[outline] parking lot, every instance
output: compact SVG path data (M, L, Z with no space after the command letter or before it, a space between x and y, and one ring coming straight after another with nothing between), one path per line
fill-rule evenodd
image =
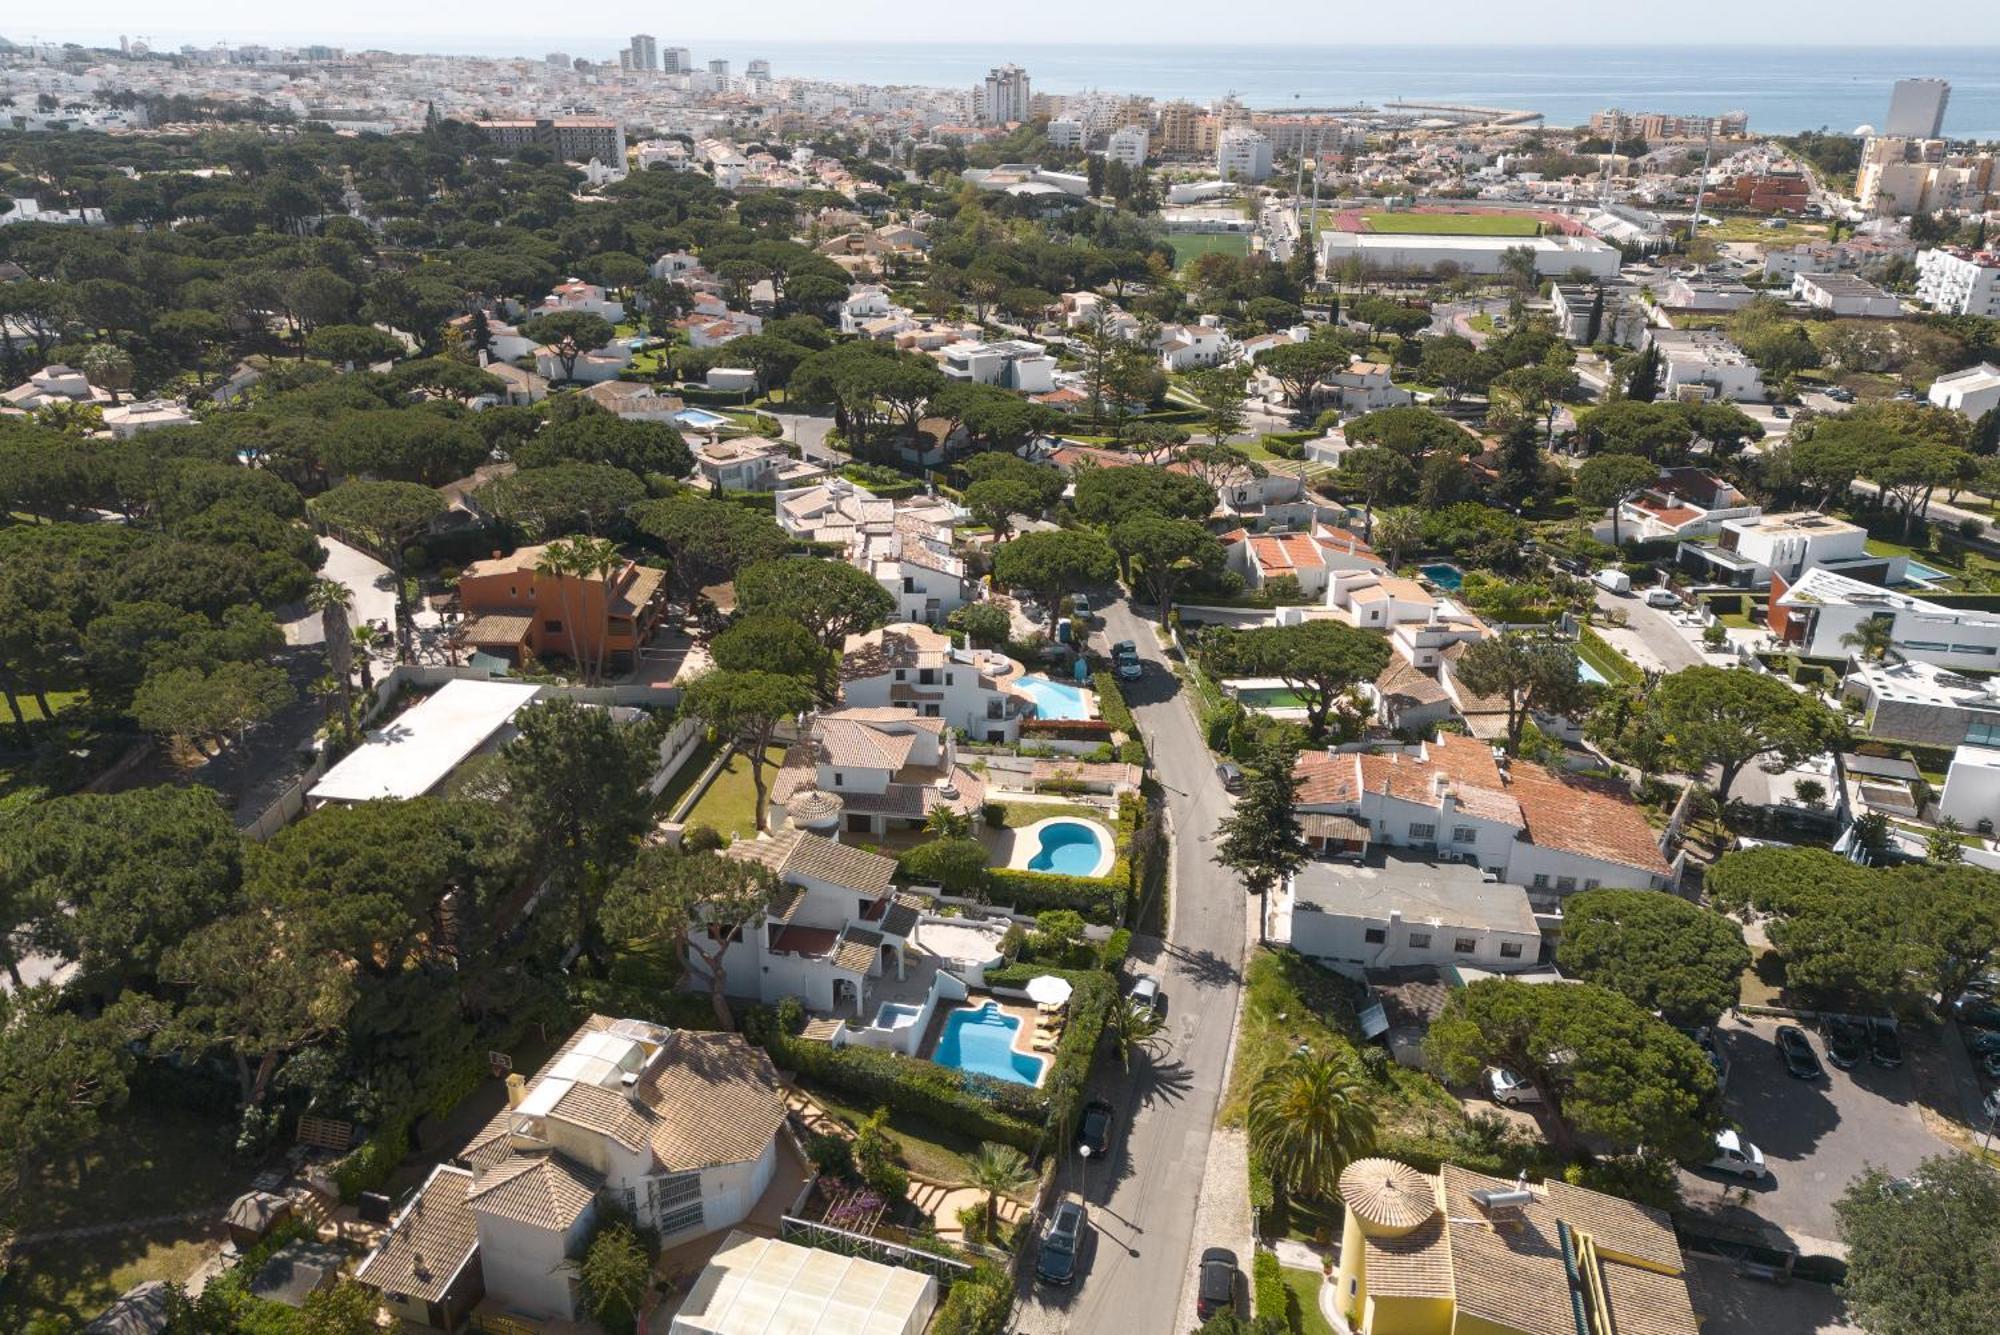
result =
M1826 1078L1809 1082L1788 1075L1773 1040L1779 1021L1747 1018L1723 1022L1718 1033L1732 1064L1724 1111L1745 1138L1763 1150L1770 1174L1759 1184L1712 1172L1683 1172L1683 1189L1689 1203L1697 1208L1732 1213L1740 1207L1785 1234L1804 1252L1840 1252L1833 1206L1851 1179L1872 1163L1898 1176L1911 1174L1923 1159L1953 1148L1926 1128L1918 1103L1909 1052L1903 1067L1886 1069L1867 1063L1843 1072L1826 1060L1822 1035L1812 1033L1812 1044L1826 1071ZM1747 1185L1748 1205L1730 1204Z

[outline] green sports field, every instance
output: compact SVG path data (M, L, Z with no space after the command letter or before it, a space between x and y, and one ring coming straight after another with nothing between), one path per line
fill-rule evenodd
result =
M1364 215L1368 230L1374 233L1530 237L1537 235L1539 220L1532 217L1503 214L1418 213L1407 212L1372 212Z
M1249 253L1249 236L1239 233L1177 233L1166 238L1174 252L1176 269L1184 267L1200 255L1217 252L1240 258Z

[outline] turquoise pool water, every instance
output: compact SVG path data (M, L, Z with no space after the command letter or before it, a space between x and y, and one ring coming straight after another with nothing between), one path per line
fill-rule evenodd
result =
M697 408L685 408L675 414L675 420L682 425L699 429L712 429L729 424L730 419L721 415Z
M1577 663L1579 680L1590 684L1607 685L1608 681L1603 675L1586 661L1579 656Z
M1104 835L1097 826L1084 821L1056 820L1043 825L1039 832L1039 847L1027 865L1030 870L1076 876L1091 876L1096 874L1106 846Z
M879 1006L874 1019L874 1027L888 1029L913 1024L921 1013L921 1008L915 1005L885 1002Z
M1443 563L1435 563L1420 566L1419 571L1439 587L1448 591L1459 591L1463 582L1463 572L1454 565Z
M1082 689L1039 674L1028 674L1019 679L1018 686L1034 701L1039 718L1057 720L1087 720L1090 716Z
M976 1009L956 1009L948 1015L933 1058L934 1063L1010 1082L1036 1086L1040 1081L1045 1063L1043 1058L1015 1051L1012 1045L1022 1021L1006 1014L994 1003L990 1002Z
M1930 581L1940 581L1954 578L1947 572L1938 570L1918 561L1911 560L1906 563L1905 573L1908 578Z

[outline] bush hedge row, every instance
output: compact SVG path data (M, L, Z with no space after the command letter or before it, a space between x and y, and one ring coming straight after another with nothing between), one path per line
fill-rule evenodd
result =
M1286 1318L1289 1292L1283 1278L1281 1266L1274 1252L1260 1248L1254 1253L1253 1268L1253 1313L1260 1318L1276 1317L1290 1328Z
M1045 1108L1042 1091L859 1045L837 1049L828 1043L795 1038L771 1024L763 1040L777 1065L855 1097L864 1106L886 1105L978 1138L1012 1145L1032 1154L1038 1147Z
M1092 923L1109 924L1119 921L1123 914L1125 887L1124 880L1107 877L1082 877L998 867L988 869L988 893L993 902L1010 905L1023 912L1036 914L1053 909L1074 909Z

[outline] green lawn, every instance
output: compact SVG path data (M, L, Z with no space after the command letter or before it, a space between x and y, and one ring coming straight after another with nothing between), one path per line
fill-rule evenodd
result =
M30 1230L41 1231L192 1211L204 1214L196 1223L117 1232L21 1251L0 1291L0 1329L21 1330L39 1316L63 1316L80 1327L129 1286L150 1279L182 1280L192 1273L213 1245L213 1222L236 1194L247 1187L253 1167L233 1154L230 1120L156 1105L142 1114L112 1119L80 1164L51 1168L29 1194L34 1203Z
M757 833L754 789L748 757L738 753L733 755L689 813L687 825L707 825L726 835L753 839ZM786 746L774 745L769 750L763 776L767 795L786 752Z
M1334 1335L1333 1328L1321 1313L1318 1295L1324 1280L1320 1271L1286 1267L1281 1270L1284 1282L1297 1302L1300 1318L1292 1327L1303 1335Z
M1200 255L1211 253L1221 253L1240 258L1249 253L1249 236L1238 233L1175 233L1166 238L1174 252L1176 269L1183 268Z
M1643 678L1643 673L1635 664L1612 646L1590 627L1585 627L1576 645L1577 655L1610 683L1638 684Z
M53 713L59 714L84 698L85 692L80 690L52 690L45 693ZM16 697L23 715L28 722L32 723L43 720L44 715L35 697L25 692ZM11 724L13 720L12 713L0 704L0 718Z
M1763 242L1773 244L1823 239L1827 234L1826 224L1792 220L1783 228L1767 228L1762 225L1767 220L1761 215L1735 216L1718 219L1711 226L1705 211L1702 235L1720 242Z
M930 1180L957 1185L969 1184L972 1179L971 1159L978 1153L979 1141L974 1137L907 1112L893 1111L887 1126L901 1147L904 1162L912 1173ZM800 1086L831 1115L856 1128L871 1112L818 1082L801 1079Z
M1509 214L1372 212L1363 215L1369 230L1374 233L1485 236L1534 237L1539 233L1540 219Z

